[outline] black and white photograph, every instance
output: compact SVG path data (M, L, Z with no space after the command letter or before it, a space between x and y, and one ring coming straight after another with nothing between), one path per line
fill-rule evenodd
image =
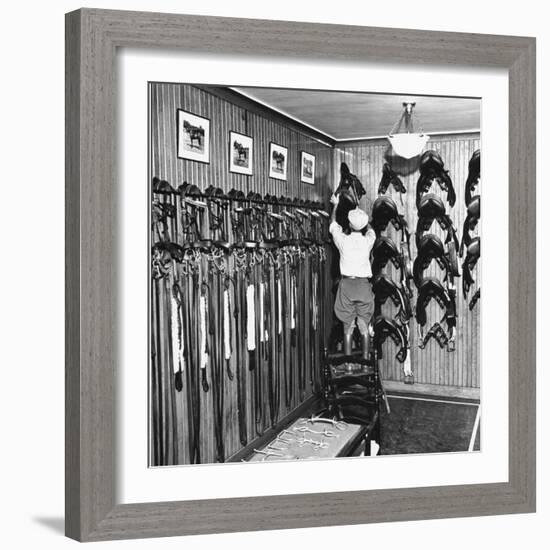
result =
M270 160L269 167L269 177L285 181L287 180L288 149L287 148L272 142L270 143L269 156Z
M177 154L178 158L206 163L210 162L210 120L196 115L179 108L177 111Z
M253 149L253 139L249 136L231 131L230 134L229 157L230 161L230 171L236 173L247 175L252 175L253 171L252 167Z
M371 461L383 456L478 452L482 449L481 416L481 135L479 98L217 86L149 82L150 138L149 174L151 189L150 277L149 466L337 459L344 456ZM206 151L210 135L210 164L196 164L193 158L181 158L181 146ZM181 101L197 115L181 110ZM255 172L251 171L253 143Z
M301 181L305 183L314 184L315 182L315 156L304 151L301 151Z

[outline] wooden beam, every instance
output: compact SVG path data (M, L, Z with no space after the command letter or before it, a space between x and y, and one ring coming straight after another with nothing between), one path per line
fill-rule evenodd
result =
M454 386L448 386L432 384L407 384L397 381L384 380L384 388L387 393L403 393L420 396L433 397L437 397L468 400L480 402L480 388L473 388Z

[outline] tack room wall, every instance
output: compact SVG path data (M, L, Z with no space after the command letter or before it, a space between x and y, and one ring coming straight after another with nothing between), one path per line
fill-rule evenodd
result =
M466 301L462 294L462 279L457 278L457 327L456 350L452 353L440 348L433 338L423 350L418 347L417 323L411 319L411 361L416 383L476 388L480 386L479 335L480 325L479 304L470 312L468 308L468 302L477 287L471 289ZM452 179L457 197L454 207L450 209L444 200L460 239L466 212L464 197L464 187L468 172L468 162L473 152L480 147L480 133L449 135L433 136L425 147L439 152ZM390 152L387 140L383 139L338 144L335 150L335 170L343 160L362 182L367 193L360 203L369 213L376 197L383 166ZM402 198L391 186L387 191L392 197L408 223L411 234L415 230L418 219L415 200L416 184L418 178L417 159L408 166L406 162L398 159L390 159L394 169L403 174L401 178L407 191ZM383 347L382 375L384 379L397 381L404 380L401 366L395 359L396 347L389 339ZM441 308L432 300L428 308L426 330L443 315ZM428 273L439 277L441 271L433 262ZM411 255L413 259L417 256L414 235L411 239ZM444 235L435 221L430 231L444 237ZM390 235L399 242L400 234L389 227ZM446 197L434 184L431 191ZM480 269L476 268L475 278L480 279ZM395 268L389 266L390 273Z

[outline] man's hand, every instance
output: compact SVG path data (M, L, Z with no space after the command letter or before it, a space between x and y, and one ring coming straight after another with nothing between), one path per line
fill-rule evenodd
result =
M337 206L339 202L340 196L333 193L330 199L330 202L335 206Z

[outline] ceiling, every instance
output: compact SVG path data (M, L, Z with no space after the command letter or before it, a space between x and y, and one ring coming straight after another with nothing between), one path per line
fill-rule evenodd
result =
M416 120L420 122L424 131L428 133L450 133L480 130L481 99L471 98L441 97L319 91L266 88L239 87L234 90L307 125L323 133L336 140L367 138L386 136L401 116L403 102L416 102L414 113Z

